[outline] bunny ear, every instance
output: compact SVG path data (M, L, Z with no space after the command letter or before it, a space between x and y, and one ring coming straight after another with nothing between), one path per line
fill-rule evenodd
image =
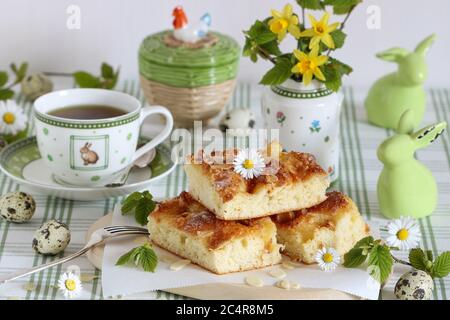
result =
M397 133L402 134L409 134L413 132L414 128L414 113L411 109L407 109L402 115L399 121L397 129Z
M86 142L84 146L84 147L88 147L88 144L90 143Z
M402 58L409 54L409 51L405 49L397 47L395 47L382 52L376 54L377 57L383 60L393 62L397 62Z
M443 132L447 126L447 122L441 122L426 127L412 134L412 137L417 148L422 148L428 145L436 140Z
M436 36L436 34L432 34L426 38L418 44L415 50L416 53L423 55L425 55L435 40Z

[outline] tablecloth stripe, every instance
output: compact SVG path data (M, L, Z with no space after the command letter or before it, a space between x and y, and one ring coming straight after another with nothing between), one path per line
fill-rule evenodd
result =
M373 127L367 123L363 102L366 91L347 86L343 91L345 97L342 109L340 135L341 135L340 178L334 187L349 194L355 201L366 219L386 223L380 213L376 195L376 186L377 178L382 166L376 157L376 148L383 139L391 135L392 131ZM122 198L111 199L89 202L70 201L35 194L38 209L34 218L27 224L19 225L0 220L0 270L2 274L37 265L56 258L43 256L35 253L31 248L31 240L33 232L41 223L52 218L60 219L68 224L72 232L72 242L61 256L74 252L82 247L86 230L93 222L110 211ZM423 162L435 173L439 187L440 201L435 213L431 216L419 221L423 247L432 250L435 256L445 250L450 250L450 130L429 147L418 152L418 159ZM88 274L98 277L84 284L84 299L102 299L100 272L92 267L84 256L72 262L40 273L13 283L8 292L0 292L0 298L16 296L28 299L61 299L62 295L56 287L58 277L71 264L79 266L83 274ZM444 120L449 121L450 100L448 89L442 88L433 88L427 92L428 104L424 119L426 124ZM256 115L260 114L259 99L262 87L240 82L225 109L227 112L235 108L251 108ZM156 182L152 191L156 197L170 198L187 189L188 181L180 164L171 175ZM142 102L146 102L137 80L124 80L118 89L136 96ZM450 286L450 279L435 280L434 299L447 299ZM0 190L1 194L14 190L19 190L19 186L2 174L0 178ZM16 102L24 108L27 116L31 116L32 104L21 95L17 95ZM392 291L397 275L390 279L383 292L382 298L392 298ZM158 299L183 299L183 297L159 291L153 296ZM232 143L242 147L248 146L249 140L232 138L226 143ZM27 292L22 286L27 283L32 283L37 287L33 290ZM28 129L30 136L35 129L31 123ZM400 258L407 258L405 252L397 252ZM72 82L66 83L65 88L72 87Z

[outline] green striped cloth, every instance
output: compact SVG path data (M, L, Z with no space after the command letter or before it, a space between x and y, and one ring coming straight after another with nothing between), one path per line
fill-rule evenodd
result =
M367 221L387 222L380 216L376 195L376 181L382 166L376 158L376 148L382 140L391 134L391 132L368 125L362 103L366 90L359 90L350 87L344 88L345 100L342 112L341 133L341 150L340 179L335 187L351 196L356 202ZM85 243L85 234L90 225L113 208L121 199L112 199L89 202L72 201L34 194L38 208L32 220L28 223L19 225L0 220L0 275L39 265L62 256L46 257L35 253L31 247L31 241L35 230L45 221L55 218L69 225L72 233L72 241L63 254L67 255L80 249ZM435 255L450 248L450 131L446 131L442 137L428 148L419 152L418 156L434 173L438 181L440 196L438 207L433 215L420 221L423 247L432 251ZM71 262L13 282L0 287L0 299L63 299L56 286L59 276L71 265L77 265L81 271L83 282L83 299L103 299L101 285L101 272L95 269L84 256ZM440 120L450 120L450 93L444 89L430 89L428 93L428 106L424 122L431 123ZM170 176L156 182L150 190L156 197L165 198L174 196L187 188L187 179L180 165ZM240 107L252 108L258 115L262 87L240 82L227 108ZM392 291L396 280L407 268L398 265L395 270L395 274L380 293L380 298L386 299L394 298ZM433 295L435 299L446 299L450 292L450 278L437 280ZM136 81L124 81L119 89L134 95L144 102L143 96ZM183 299L185 298L160 291L132 296L136 298ZM20 189L20 186L0 174L0 190L1 194ZM32 105L19 96L16 101L25 108L26 112L30 115ZM70 87L70 83L57 80L57 88ZM29 127L29 135L33 133L33 126ZM406 258L400 254L398 258Z

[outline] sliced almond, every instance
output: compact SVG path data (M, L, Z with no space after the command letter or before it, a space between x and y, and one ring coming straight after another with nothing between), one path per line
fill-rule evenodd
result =
M287 270L291 270L295 268L291 263L292 262L286 261L284 261L281 266L285 269Z
M290 283L291 289L299 289L301 288L300 284L299 284L295 282L292 282Z
M165 263L171 264L175 262L176 260L177 262L177 258L172 256L166 255L160 255L162 256L158 256L158 260Z
M173 271L178 271L185 267L186 266L191 263L191 261L186 259L182 259L175 262L170 265L170 269Z
M289 290L291 286L289 281L287 280L281 280L277 282L276 285L279 288Z
M257 287L262 287L264 284L263 280L260 277L256 276L249 276L245 278L245 283L250 286Z
M277 268L269 271L269 275L272 277L280 280L286 277L286 273L282 270L278 268Z

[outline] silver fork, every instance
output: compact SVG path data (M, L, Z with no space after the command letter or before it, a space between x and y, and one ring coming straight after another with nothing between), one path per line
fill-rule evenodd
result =
M147 229L139 227L131 226L109 226L97 230L91 235L90 239L86 245L80 250L72 254L57 260L36 267L5 275L0 277L0 285L14 280L19 278L33 274L74 259L82 255L94 247L104 242L108 239L121 236L137 234L149 234Z

